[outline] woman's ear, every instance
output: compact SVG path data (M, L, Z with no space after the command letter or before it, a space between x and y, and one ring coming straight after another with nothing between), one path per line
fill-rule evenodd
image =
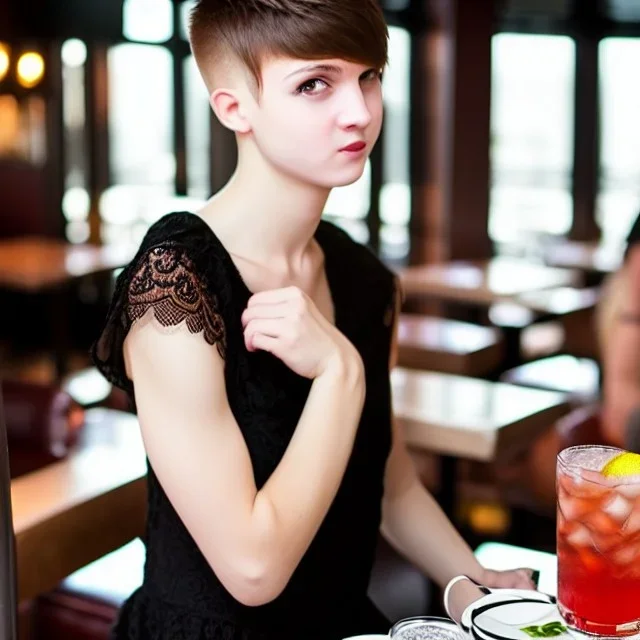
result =
M249 133L251 130L251 125L243 113L242 104L240 98L236 92L230 89L221 88L214 91L210 97L210 104L216 116L222 125L234 132L239 133Z

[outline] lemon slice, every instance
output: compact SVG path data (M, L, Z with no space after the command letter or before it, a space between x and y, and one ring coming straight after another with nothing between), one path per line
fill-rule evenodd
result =
M601 473L608 478L616 478L630 476L640 475L640 454L625 452L615 456L606 463L602 469Z

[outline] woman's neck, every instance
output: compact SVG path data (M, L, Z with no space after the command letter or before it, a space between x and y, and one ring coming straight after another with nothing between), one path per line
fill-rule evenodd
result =
M277 270L295 270L303 262L323 213L331 189L303 183L278 171L255 154L242 155L235 173L225 187L209 201L200 214L211 226L231 253L260 264L270 265Z

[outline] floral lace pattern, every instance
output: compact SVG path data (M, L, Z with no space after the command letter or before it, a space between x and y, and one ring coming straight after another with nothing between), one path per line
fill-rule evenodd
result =
M164 327L173 327L185 322L191 333L201 333L208 344L216 345L224 358L225 346L224 324L221 315L217 312L215 303L207 292L197 274L193 263L187 256L184 249L171 244L156 246L148 252L132 278L128 291L127 313L130 323L140 319L152 308L155 319Z

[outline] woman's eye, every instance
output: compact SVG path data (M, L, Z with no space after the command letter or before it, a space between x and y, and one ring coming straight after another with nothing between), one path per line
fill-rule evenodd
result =
M366 81L377 80L382 80L382 73L379 71L375 69L371 69L363 74L362 79Z
M326 82L318 78L307 81L298 87L297 92L301 94L312 94L317 93L324 88L328 86Z

